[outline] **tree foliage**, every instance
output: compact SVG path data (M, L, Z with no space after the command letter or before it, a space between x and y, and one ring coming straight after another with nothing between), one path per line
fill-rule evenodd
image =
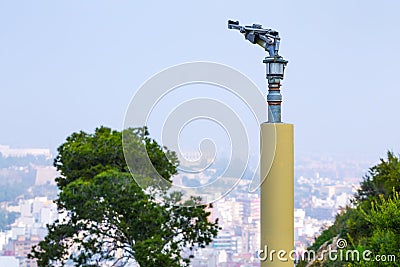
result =
M309 249L316 251L326 242L332 242L336 236L348 240L348 246L345 250L356 250L361 252L368 250L372 252L372 255L394 255L397 262L389 261L385 262L365 261L361 258L359 262L349 261L341 261L329 262L329 260L324 261L324 266L400 266L400 263L396 263L400 260L400 200L399 196L400 188L400 159L394 153L389 151L387 154L387 159L381 159L378 164L370 168L353 199L352 204L343 209L336 217L333 225L322 232ZM321 266L316 262L307 266ZM304 262L298 266L306 266Z
M370 168L368 173L362 182L360 188L355 196L355 200L359 202L364 202L364 200L369 200L368 202L375 200L383 196L386 198L391 197L393 190L399 192L400 190L400 160L393 152L389 151L387 154L387 160L380 159L380 163Z
M165 195L169 201L156 201L153 196L147 194L135 181L134 177L151 177L156 171L168 181L175 172L178 163L173 152L161 147L149 137L146 128L125 130L124 135L129 136L129 151L130 161L135 163L130 173L124 159L122 143L122 133L105 127L97 128L93 135L84 132L74 133L58 148L58 154L54 161L54 165L63 175L56 180L61 193L56 201L59 212L68 215L48 226L48 233L44 240L31 250L30 258L36 258L39 266L49 266L71 264L78 266L123 266L128 263L135 263L141 266L187 266L190 259L182 257L182 250L186 247L193 249L206 246L217 234L218 229L217 222L207 220L210 213L205 211L206 206L183 207L174 205L180 198L180 193L174 193L170 196ZM142 153L146 151L155 169L149 167L147 156ZM166 191L162 191L158 194L166 194ZM200 199L192 199L194 203Z

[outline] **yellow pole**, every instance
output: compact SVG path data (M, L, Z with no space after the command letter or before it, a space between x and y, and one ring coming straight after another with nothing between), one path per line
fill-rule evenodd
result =
M281 267L294 266L294 262L291 258L295 256L294 254L290 255L294 248L294 143L293 124L277 123L263 123L261 126L261 193L261 239L261 252L260 256L261 260L261 267ZM275 148L274 158L271 158L273 150Z

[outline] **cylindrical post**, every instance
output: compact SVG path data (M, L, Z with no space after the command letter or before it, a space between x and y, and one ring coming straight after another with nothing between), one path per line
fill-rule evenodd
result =
M262 267L294 267L294 261L290 259L296 255L291 254L294 248L294 163L293 124L277 123L263 123L261 126L261 182L261 199L260 203L261 217L261 250L260 258ZM275 149L274 157L270 158L272 148Z

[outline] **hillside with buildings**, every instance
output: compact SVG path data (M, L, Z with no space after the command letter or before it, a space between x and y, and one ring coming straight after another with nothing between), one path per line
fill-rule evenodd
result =
M1 186L0 193L0 266L19 267L35 266L34 262L28 260L26 256L32 246L44 238L47 233L46 225L65 215L57 213L56 205L52 202L57 196L57 189L53 180L58 174L52 166L52 156L48 149L14 149L7 146L0 146L0 182ZM327 157L301 157L296 161L295 190L295 233L296 249L301 250L312 244L316 237L323 229L332 224L336 213L349 202L370 162L353 160L340 160ZM259 233L260 221L259 192L249 192L250 179L242 179L236 188L223 198L213 203L212 215L213 219L218 218L222 229L211 245L202 250L185 252L195 256L192 262L192 267L215 266L260 266L257 257L260 242ZM208 170L209 177L185 177L191 181L212 178L218 171Z
M34 245L44 238L47 233L46 224L52 223L59 216L55 204L52 200L57 196L57 189L55 185L54 179L58 174L52 166L52 156L49 149L15 149L8 146L0 145L0 258L0 266L14 267L35 266L34 262L27 259L27 255L33 245Z

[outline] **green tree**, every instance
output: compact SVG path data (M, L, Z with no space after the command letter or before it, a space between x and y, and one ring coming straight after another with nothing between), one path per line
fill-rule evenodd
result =
M392 195L393 190L400 192L400 161L398 157L392 152L388 151L386 160L380 158L380 163L370 168L368 174L364 178L361 184L360 188L355 196L355 201L361 204L363 202L368 204L378 199L382 194L386 199Z
M380 196L379 200L372 202L372 208L368 211L362 211L365 217L366 221L372 225L372 231L369 236L360 242L365 244L364 246L373 252L374 255L394 255L398 262L400 258L400 202L399 193L394 192L392 197L385 199L383 195ZM380 266L399 266L394 263L396 262L380 262Z
M138 186L134 178L148 177L150 182L158 172L165 180L170 180L171 176L176 173L177 162L175 154L160 146L150 138L145 128L124 130L124 138L128 138L128 161L135 164L130 166L132 174L128 171L123 152L122 141L122 133L105 127L97 128L94 134L88 134L84 132L74 133L58 148L58 154L53 164L63 175L56 180L61 191L56 202L60 212L67 212L68 216L48 226L48 234L43 241L33 248L29 257L36 258L39 266L51 266L68 263L77 266L123 266L128 263L136 263L142 266L188 266L190 258L181 256L184 248L197 249L209 244L218 231L217 221L211 223L208 219L210 213L205 211L206 206L202 205L186 207L173 205L182 198L179 193L167 194L166 190L152 188L165 197L165 201L157 201L153 195L146 194L144 189ZM198 205L200 200L192 197L191 201ZM155 169L149 166L150 160Z
M394 153L389 151L387 154L387 159L381 159L378 164L370 168L354 198L352 205L348 206L336 216L334 224L323 232L309 249L317 251L324 242L331 244L334 238L345 238L348 242L347 250L357 250L361 253L366 250L372 251L372 255L395 255L397 262L390 261L384 262L367 261L353 262L340 261L330 262L326 259L322 265L316 262L308 266L400 266L398 262L400 258L400 201L399 197L400 185L400 159ZM306 266L304 262L300 266Z

